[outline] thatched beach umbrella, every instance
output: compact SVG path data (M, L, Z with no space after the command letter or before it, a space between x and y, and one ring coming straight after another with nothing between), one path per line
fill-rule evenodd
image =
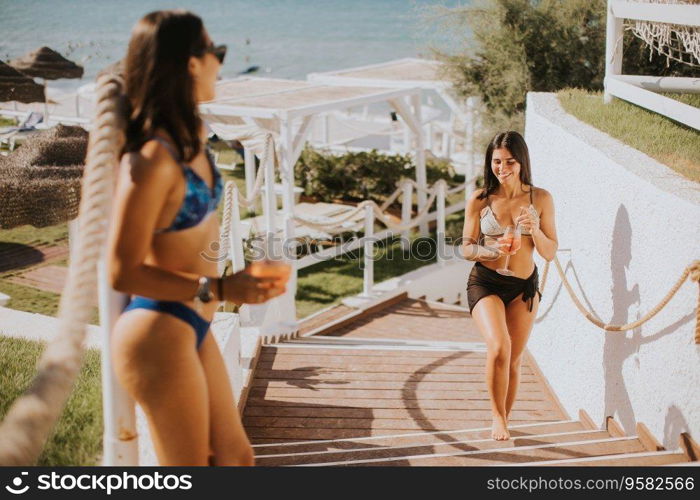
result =
M17 150L0 162L0 190L3 200L0 204L0 229L7 229L22 225L29 224L35 227L44 227L71 220L77 216L80 198L80 185L87 148L87 132L81 128L59 125L29 139Z
M38 84L30 77L22 73L4 62L0 61L0 102L17 101L25 103L40 102L45 102L45 91L44 86Z
M82 77L84 71L82 67L67 59L57 52L49 48L44 46L20 58L10 61L10 65L29 76L42 78L45 86L46 80L52 80L64 78L72 79ZM48 121L48 109L47 102L45 99L44 114L45 121Z
M42 47L20 58L10 61L10 65L29 76L42 78L51 80L63 78L81 78L83 74L83 67L74 63L48 47Z

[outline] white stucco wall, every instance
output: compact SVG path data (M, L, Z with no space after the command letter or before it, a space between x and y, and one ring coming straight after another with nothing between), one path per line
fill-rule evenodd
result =
M550 191L554 198L559 245L559 258L582 301L607 323L622 324L636 320L656 305L677 280L685 267L700 256L700 185L687 180L656 161L563 112L554 94L530 93L527 100L526 139L530 150L534 184ZM679 433L689 431L697 441L700 437L700 346L693 343L698 285L687 281L666 308L640 328L627 332L604 332L585 319L574 306L552 264L537 320L528 346L570 415L576 415L579 408L585 409L599 425L607 415L614 415L629 434L635 434L635 424L643 421L666 448L677 448ZM540 271L545 263L537 256Z

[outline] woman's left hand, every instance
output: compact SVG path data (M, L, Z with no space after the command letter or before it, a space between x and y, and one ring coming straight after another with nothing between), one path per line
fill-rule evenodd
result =
M533 205L529 205L529 207L521 207L521 214L516 218L515 223L520 225L522 229L527 230L531 235L539 229L540 219L538 214L536 210Z

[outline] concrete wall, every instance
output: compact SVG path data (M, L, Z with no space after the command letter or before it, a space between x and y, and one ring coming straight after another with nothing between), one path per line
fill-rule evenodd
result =
M564 113L554 94L530 93L527 100L526 139L530 150L534 184L550 191L554 199L560 251L557 255L580 298L602 320L615 325L634 321L655 306L676 282L684 268L700 255L700 185L687 180L656 161ZM575 307L552 264L529 347L569 414L576 415L579 408L583 408L601 425L606 415L614 415L629 434L634 434L637 421L645 423L666 448L677 448L679 432L690 431L696 440L700 437L700 346L693 343L698 284L686 282L665 309L641 327L627 332L606 332L592 325ZM536 261L541 271L545 263L537 255Z

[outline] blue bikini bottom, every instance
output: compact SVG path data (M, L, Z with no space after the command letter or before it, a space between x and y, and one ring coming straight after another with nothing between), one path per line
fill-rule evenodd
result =
M140 296L135 296L126 307L123 312L135 309L144 309L156 311L169 314L187 323L193 328L196 335L196 347L199 348L209 329L210 323L204 319L192 309L180 302L156 300Z

